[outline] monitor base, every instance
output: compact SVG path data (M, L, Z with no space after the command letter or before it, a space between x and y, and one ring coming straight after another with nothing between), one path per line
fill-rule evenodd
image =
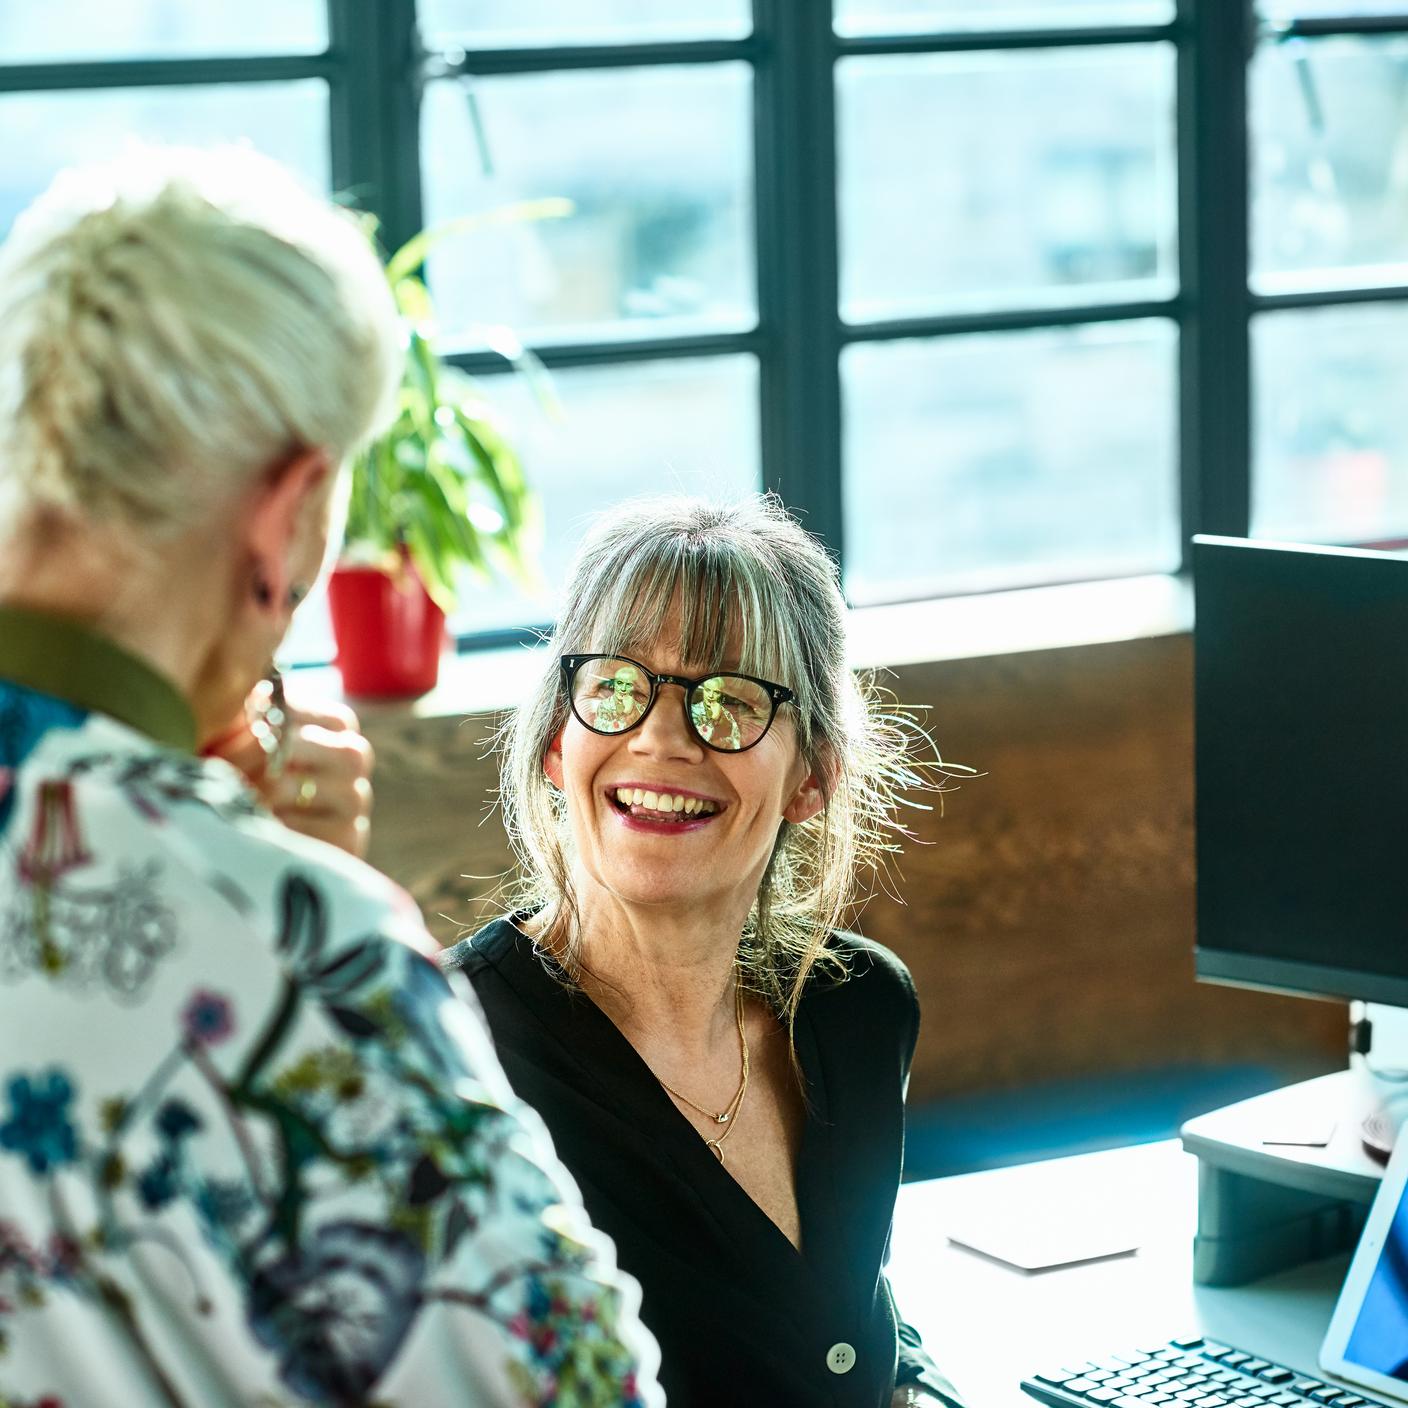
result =
M1367 1069L1358 1068L1329 1074L1237 1103L1189 1121L1181 1131L1184 1148L1199 1159L1199 1210L1194 1252L1194 1280L1203 1285L1235 1285L1353 1247L1381 1178L1383 1163L1367 1151L1360 1131L1371 1118L1383 1129L1396 1130L1408 1114L1408 1093L1401 1084L1380 1082Z

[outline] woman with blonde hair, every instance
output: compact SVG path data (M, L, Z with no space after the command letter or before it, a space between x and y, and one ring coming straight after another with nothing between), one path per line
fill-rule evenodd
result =
M321 567L331 535L340 465L382 422L400 379L399 329L381 268L354 222L248 152L144 153L113 166L69 174L18 223L0 254L0 1034L0 1402L71 1405L404 1404L657 1403L650 1343L631 1314L634 1293L590 1228L537 1120L511 1096L482 1026L423 955L432 945L409 898L347 853L281 825L229 763L197 756L241 710ZM356 827L336 833L355 851Z
M539 685L507 727L502 801L526 881L517 908L443 956L472 980L514 1085L542 1113L595 1221L615 1238L622 1265L643 1284L642 1317L662 1344L661 1380L672 1404L881 1405L957 1398L895 1313L882 1268L901 1168L904 1092L919 1023L914 988L902 963L880 946L839 930L858 872L885 848L899 789L918 782L901 722L880 712L846 664L846 610L830 558L770 497L724 506L672 499L628 505L606 515L579 551Z

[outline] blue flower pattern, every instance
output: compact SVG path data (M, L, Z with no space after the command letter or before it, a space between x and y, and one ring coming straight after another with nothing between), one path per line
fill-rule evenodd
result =
M33 1173L41 1176L75 1160L78 1150L77 1134L69 1118L69 1106L73 1098L73 1085L67 1076L56 1068L32 1077L18 1074L9 1081L7 1091L11 1109L10 1117L0 1127L0 1146L24 1157Z

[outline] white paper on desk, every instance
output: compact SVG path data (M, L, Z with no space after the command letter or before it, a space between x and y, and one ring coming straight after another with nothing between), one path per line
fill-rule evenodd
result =
M947 1228L947 1237L952 1244L1029 1273L1130 1254L1138 1251L1141 1239L1129 1228L1069 1216L1071 1210L1058 1204L1041 1208L1029 1207L1007 1211L998 1219L983 1219Z

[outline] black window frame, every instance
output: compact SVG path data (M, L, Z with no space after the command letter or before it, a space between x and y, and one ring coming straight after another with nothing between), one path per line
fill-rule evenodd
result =
M1297 21L1259 29L1253 0L1178 0L1168 23L841 37L826 0L753 0L753 30L740 38L428 52L421 41L414 0L327 0L327 50L305 55L0 64L0 95L28 91L322 79L328 83L331 186L377 217L384 246L393 249L421 228L420 107L426 84L451 77L746 61L754 74L753 146L757 322L752 329L666 336L630 333L617 340L538 343L532 348L549 369L745 354L758 361L761 476L844 563L841 354L851 344L1161 318L1173 322L1179 335L1177 437L1183 571L1194 533L1246 535L1251 518L1252 412L1251 326L1257 314L1287 309L1408 300L1408 285L1254 294L1250 281L1248 74L1258 41L1408 34L1408 0L1401 15ZM840 316L835 68L846 57L1171 43L1176 55L1178 291L1166 298L885 319L850 325ZM462 636L461 651L536 638L543 622ZM474 374L504 370L494 353L450 350L448 360Z

